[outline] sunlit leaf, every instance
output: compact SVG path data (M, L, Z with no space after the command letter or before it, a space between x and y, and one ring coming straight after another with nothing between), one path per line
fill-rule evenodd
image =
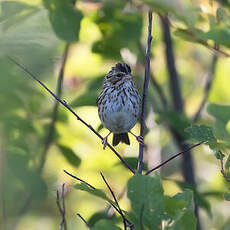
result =
M116 206L116 204L105 194L103 190L97 189L93 189L86 185L87 184L81 183L80 184L76 184L74 187L75 189L85 191L97 197L109 202L110 203Z
M184 130L193 138L199 141L205 141L216 142L216 139L213 134L211 127L210 127L203 125L193 125L189 127Z
M161 229L161 221L163 213L164 204L163 197L163 189L160 181L160 177L157 173L152 176L153 177L140 175L139 174L132 177L128 182L128 197L131 202L132 212L134 215L134 220L137 226L141 226L141 223L151 229Z
M83 16L80 10L76 9L73 4L73 0L65 1L44 0L44 4L45 6L49 11L49 18L53 28L55 32L59 38L68 42L73 42L78 40L80 28L80 23Z
M81 161L81 160L72 149L66 146L61 145L59 144L58 146L60 150L61 153L70 164L76 167L78 167L80 165Z

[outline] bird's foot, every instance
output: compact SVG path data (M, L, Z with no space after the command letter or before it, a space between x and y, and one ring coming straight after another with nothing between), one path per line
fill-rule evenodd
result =
M103 145L103 149L104 151L108 143L107 141L108 137L107 135L104 139L103 137L102 143Z
M130 131L128 132L130 133L137 139L138 143L144 146L145 146L144 141L144 140L143 136L138 136L133 133Z
M103 146L103 149L104 151L108 143L108 136L112 133L111 130L107 136L103 138L102 142Z
M139 143L140 144L144 146L145 144L144 145L144 140L143 136L136 136L136 138Z

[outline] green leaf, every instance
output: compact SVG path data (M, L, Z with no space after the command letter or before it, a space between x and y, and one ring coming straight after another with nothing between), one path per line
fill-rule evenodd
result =
M60 5L62 6L56 5L55 5L49 9L49 18L52 25L53 29L58 37L62 40L64 40L68 42L72 42L77 41L79 37L80 25L81 20L83 17L82 13L78 10L68 3L64 4Z
M164 199L164 208L165 212L171 216L171 217L175 217L178 212L179 211L186 207L187 203L187 202L183 200L179 200L172 198L174 197L165 196Z
M138 227L142 224L150 229L155 229L153 230L161 229L161 222L163 214L164 203L163 194L163 189L161 184L160 177L157 173L152 176L153 177L140 175L139 174L132 177L128 182L128 197L131 202L132 212L134 216L134 222Z
M225 192L223 195L225 200L228 201L230 201L230 192Z
M207 32L205 32L202 34L201 34L200 38L207 41L210 40L212 40L218 44L226 46L228 48L230 48L230 28L224 25L220 26L216 26L212 28L212 29Z
M213 129L215 136L219 139L226 140L228 143L230 139L230 135L229 133L226 129L227 122L230 120L230 106L226 105L221 105L210 103L207 107L207 112L211 115L216 118L216 120Z
M225 170L228 171L230 167L230 155L228 155L228 157L225 163Z
M173 1L169 0L153 0L155 1L149 0L144 0L144 2L150 6L153 10L158 12L162 14L167 14L169 13L175 16L175 18L183 22L191 27L193 27L195 23L197 18L197 13L195 12L199 10L198 8L194 8L192 5L188 6L184 4L182 4L182 1L176 0ZM143 1L137 0L135 1L140 2L142 2Z
M76 184L74 187L75 189L85 191L91 194L108 202L111 204L115 205L116 206L117 206L114 201L113 201L109 198L107 196L104 192L103 190L97 189L93 189L86 185L87 184L81 183L80 184Z
M96 41L93 45L92 50L93 52L98 53L102 55L107 58L117 59L121 59L120 52L122 48L127 48L133 51L138 53L139 49L138 45L141 38L142 33L142 29L143 19L142 15L138 13L132 14L127 14L123 12L125 5L125 1L117 0L113 0L104 3L102 7L98 10L98 14L94 18L95 23L98 25L102 36L101 40Z
M121 230L121 228L120 228L114 224L112 220L102 220L98 221L92 229L95 230L109 230L107 229L112 230Z
M70 103L70 106L74 108L76 107L85 106L96 106L96 98L98 97L99 93L96 91L88 91L83 94L79 96Z
M173 212L171 212L171 214L173 213L174 214L172 219L173 221L174 222L165 228L168 230L195 230L196 228L196 218L194 212L194 208L193 193L191 190L187 189L184 189L186 190L182 193L179 193L174 196L173 199L179 202L184 201L186 202L186 204L183 208L181 202L181 207L177 207L179 208Z
M88 222L90 226L94 226L96 223L97 222L103 219L107 219L109 218L107 212L105 211L103 212L97 212L92 215L87 222Z
M226 10L223 8L218 8L216 12L216 16L218 21L220 22L227 23L225 24L229 23L230 19L228 14Z
M185 129L186 132L190 134L191 137L199 141L203 141L216 142L216 139L213 134L211 127L210 127L203 125L193 125Z
M60 151L62 154L66 159L72 166L77 167L80 165L81 161L81 160L75 153L72 149L66 146L62 145L59 144L58 147L60 150Z
M138 162L138 158L136 157L123 157L124 160L133 168L137 168ZM143 170L147 171L148 169L147 164L145 163L143 163ZM119 161L120 162L118 162L114 165L120 165L124 166L124 164Z

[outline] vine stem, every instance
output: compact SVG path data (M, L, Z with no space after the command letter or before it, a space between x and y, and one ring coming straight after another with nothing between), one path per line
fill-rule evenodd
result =
M147 47L146 54L145 71L145 75L143 91L142 104L141 116L141 120L140 137L143 137L143 141L144 139L145 122L146 106L147 98L149 81L150 77L150 56L152 37L152 13L150 10L148 13L148 32ZM137 173L142 174L143 166L143 154L144 146L145 145L141 144L139 146L139 155L138 160Z

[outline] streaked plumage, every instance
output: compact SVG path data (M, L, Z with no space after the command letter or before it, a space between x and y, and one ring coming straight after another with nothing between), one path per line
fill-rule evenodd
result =
M140 97L138 92L132 80L131 69L127 64L123 63L119 63L114 67L112 69L105 77L103 84L102 92L100 94L97 99L98 110L99 116L102 122L104 127L114 134L113 141L114 146L121 142L128 144L130 144L128 136L128 132L132 129L138 120L140 104Z

